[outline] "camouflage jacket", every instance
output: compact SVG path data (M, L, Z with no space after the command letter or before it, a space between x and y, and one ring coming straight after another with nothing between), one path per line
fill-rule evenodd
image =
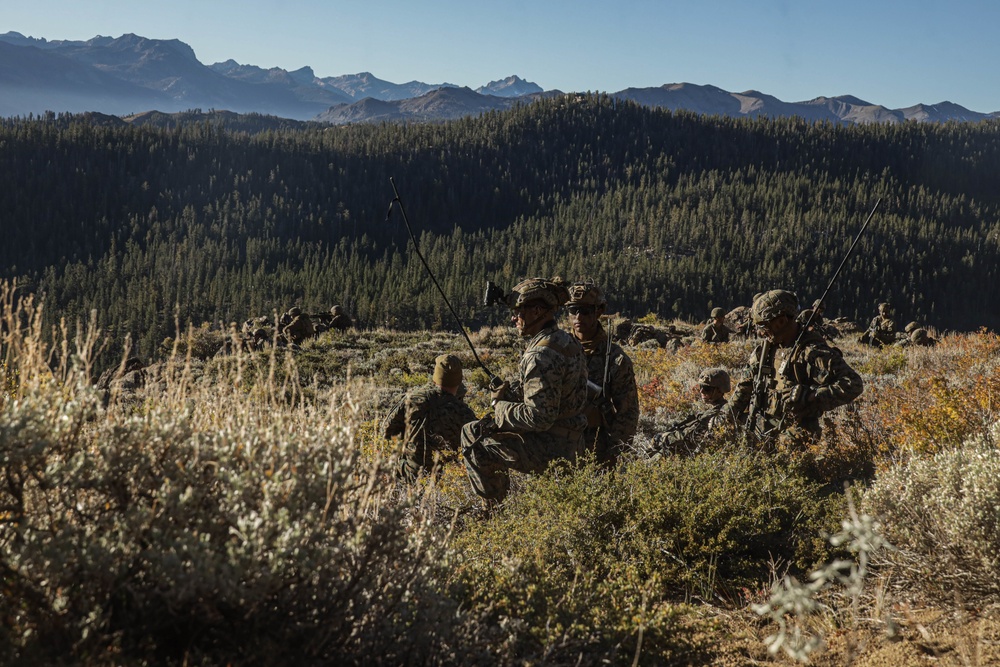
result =
M730 336L733 332L725 325L716 325L713 321L703 328L701 335L701 340L708 343L722 343L729 342Z
M587 402L587 365L581 347L572 335L552 325L543 329L530 340L520 360L518 381L512 384L504 400L498 400L494 408L494 419L499 430L514 432L551 432L560 438L569 433L582 434L586 425L585 409Z
M747 410L753 399L754 385L761 363L763 363L760 415L767 424L762 428L760 424L754 425L761 432L765 432L780 424L782 429L797 426L814 433L820 432L819 418L822 413L851 402L863 392L863 381L856 371L847 364L838 348L829 344L823 336L813 331L809 331L802 335L802 343L794 359L787 359L794 345L778 346L762 343L755 348L736 388L728 401L727 408L734 416ZM795 385L803 385L800 401L793 405L790 401Z
M894 321L891 318L877 315L872 320L867 331L874 339L884 344L892 344L895 340L895 333L896 329Z
M703 410L669 424L664 432L656 434L653 438L647 453L652 456L669 453L697 453L701 448L700 437L710 429L722 426L730 421L725 400L716 405L709 405Z
M404 444L404 456L422 466L429 468L433 465L433 451L459 451L463 425L476 419L475 412L459 398L442 390L433 381L425 385L411 390L397 405L386 421L383 437L402 436Z
M638 393L632 360L618 344L612 343L610 350L610 364L608 368L608 384L607 391L614 409L614 416L610 423L605 423L606 419L599 405L595 403L589 403L586 410L587 420L586 440L589 444L599 437L605 440L604 445L620 450L630 443L637 430L639 415ZM598 386L602 386L604 381L605 365L608 357L607 334L603 331L585 353L589 380Z

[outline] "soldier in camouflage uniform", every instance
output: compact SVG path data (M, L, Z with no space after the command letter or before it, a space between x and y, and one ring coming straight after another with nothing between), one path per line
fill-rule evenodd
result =
M890 317L891 313L891 307L889 303L883 302L878 305L878 313L872 320L869 327L859 340L860 343L880 347L893 344L896 339L896 329L894 320Z
M712 322L708 323L703 329L701 333L701 341L708 343L725 343L729 342L732 332L726 324L725 317L725 313L722 308L716 307L711 312Z
M584 442L594 450L599 462L612 466L629 445L637 429L639 414L638 393L632 361L618 344L610 343L609 335L601 325L600 318L605 313L607 303L603 293L594 283L576 283L569 288L570 298L566 305L573 335L582 346L587 363L591 392L594 397L586 409L587 423Z
M655 435L647 452L653 458L670 453L682 453L693 454L700 451L703 437L707 431L730 424L735 428L738 424L725 409L727 404L725 396L731 389L731 380L729 375L724 369L707 369L697 378L701 400L705 403L706 408L686 418L671 423L664 432Z
M350 316L346 314L341 305L334 305L330 310L332 317L330 324L330 328L340 331L345 331L353 325L353 322Z
M587 402L587 367L581 346L573 336L557 328L556 317L559 306L568 301L569 295L563 283L535 278L519 283L505 301L514 313L512 319L521 337L527 339L527 346L520 360L518 379L511 383L504 382L492 395L493 414L464 426L462 433L463 454L473 491L490 502L503 501L509 490L509 470L530 473L542 472L552 462L559 459L573 460L584 451L585 409Z
M300 344L309 338L315 335L315 329L308 315L303 313L299 307L293 307L284 315L279 319L279 330L286 341L290 344L296 345Z
M395 408L388 418L384 430L384 438L402 436L403 454L398 471L399 476L412 481L422 471L433 472L443 454L459 452L462 426L475 418L475 413L460 398L463 388L463 370L461 361L457 356L446 354L437 357L432 378L428 384L411 390Z
M752 309L753 320L764 341L754 349L741 379L729 400L726 409L733 416L749 410L755 419L751 427L760 439L766 440L788 430L795 437L819 436L821 430L820 417L824 412L853 401L863 390L863 380L845 361L839 349L829 344L820 334L811 331L801 332L801 324L797 322L798 300L794 293L783 290L771 290L757 299Z
M937 344L938 340L930 335L927 329L920 326L920 324L914 321L907 324L904 330L905 335L894 344L897 346L903 347L916 346L933 346Z

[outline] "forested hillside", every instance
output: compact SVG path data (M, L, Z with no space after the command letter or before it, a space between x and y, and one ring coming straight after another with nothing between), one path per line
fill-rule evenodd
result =
M75 116L5 120L0 127L1 274L46 294L47 320L83 318L92 309L116 341L129 332L147 357L183 323L236 321L297 305L310 312L342 303L363 326L453 327L444 305L414 256L400 214L385 222L393 176L424 253L452 302L470 323L498 321L501 314L479 305L486 278L508 287L526 274L592 277L609 287L613 310L702 319L711 307L746 304L754 293L781 285L809 299L818 297L877 198L883 203L830 298L829 313L867 320L878 301L891 300L900 322L919 319L942 329L1000 328L997 285L1000 209L1000 123L838 126L797 121L713 118L649 109L599 96L569 96L445 124L360 126L251 131L206 121L160 128Z

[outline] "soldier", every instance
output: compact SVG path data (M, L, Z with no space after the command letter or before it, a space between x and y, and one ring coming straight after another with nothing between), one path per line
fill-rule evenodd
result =
M459 451L462 426L475 418L475 412L459 398L463 393L463 369L461 361L456 355L442 354L436 358L432 379L428 384L411 390L397 405L387 420L383 433L386 439L402 435L403 453L397 475L410 481L414 480L421 471L432 472L439 463L442 453Z
M353 320L344 311L340 305L334 305L330 310L332 317L330 324L330 328L340 331L345 331L353 325Z
M587 424L584 443L596 452L597 461L612 467L631 442L637 428L639 416L638 393L632 361L619 345L612 342L599 321L605 312L607 303L603 293L594 283L576 283L569 288L570 299L566 304L573 335L582 346L587 363L591 394L597 397L586 408Z
M801 312L799 316L799 321L804 324L812 313L812 323L810 328L819 333L829 340L839 337L840 333L839 329L824 318L825 307L825 303L818 299L812 303L812 309L806 309Z
M315 335L315 330L311 321L308 315L302 313L300 307L293 307L286 312L282 317L280 321L280 331L286 341L290 344L296 345L300 344L309 338Z
M938 340L930 335L927 329L921 326L914 321L907 324L904 330L905 335L894 344L899 347L920 346L933 346L937 344Z
M803 332L795 317L798 313L798 300L794 293L783 290L770 290L755 301L752 311L753 320L764 341L754 349L741 379L725 409L734 416L749 409L754 421L749 425L761 439L767 439L788 430L797 436L819 436L821 429L819 417L825 412L854 400L863 390L863 380L844 360L840 351L815 332Z
M715 428L731 423L737 425L725 409L727 403L724 395L731 390L731 380L729 375L724 369L707 369L697 378L701 400L708 407L686 418L671 423L664 432L655 435L647 452L653 458L672 452L694 454L701 450L701 438L710 429Z
M881 347L894 343L896 333L894 320L890 318L891 312L891 308L890 304L883 302L878 305L878 313L872 320L867 330L858 341L864 344Z
M701 333L701 341L708 343L728 343L732 332L725 323L725 313L722 308L716 307L711 312L712 321L704 327Z
M493 414L464 426L462 433L463 453L468 474L474 491L491 503L502 501L509 491L509 470L531 473L541 472L556 459L573 460L585 450L583 436L587 420L583 413L587 403L587 365L580 345L573 336L557 328L556 317L559 306L568 300L569 294L561 282L532 278L519 283L505 300L513 312L512 320L521 336L529 340L519 363L519 378L511 384L505 382L492 393Z

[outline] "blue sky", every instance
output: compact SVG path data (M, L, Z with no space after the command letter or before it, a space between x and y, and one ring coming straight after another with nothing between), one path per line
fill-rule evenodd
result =
M5 0L0 11L0 33L10 31L50 39L88 39L98 34L116 37L128 32L159 39L177 38L189 44L205 65L232 58L239 63L292 70L309 64L320 77L371 71L377 77L394 82L452 83L473 88L515 74L549 89L611 91L681 82L715 85L730 91L758 90L789 102L848 94L892 108L951 101L978 112L1000 111L1000 0L909 0L841 0L837 2L806 0L506 0L497 3L472 0L239 0L173 0L161 4L137 0Z

